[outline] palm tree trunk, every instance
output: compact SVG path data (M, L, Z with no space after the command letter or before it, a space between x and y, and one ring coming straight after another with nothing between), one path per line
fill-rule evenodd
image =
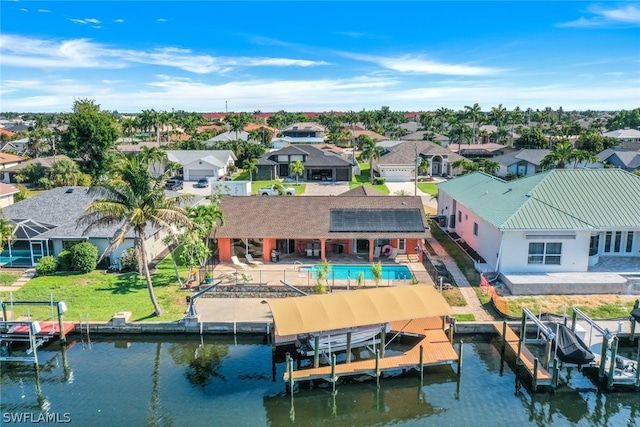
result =
M156 315L160 317L163 313L163 311L159 305L155 296L152 282L149 269L149 264L147 260L147 257L145 241L145 234L144 230L139 230L138 233L140 257L141 263L142 261L143 271L145 276L150 297Z

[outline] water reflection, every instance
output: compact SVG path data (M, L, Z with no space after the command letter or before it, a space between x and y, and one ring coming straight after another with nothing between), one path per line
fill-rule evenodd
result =
M204 340L201 337L201 341L197 344L188 343L174 344L170 346L168 351L176 364L187 365L187 369L185 375L189 382L204 389L211 382L212 376L226 382L226 378L220 372L221 365L224 358L228 356L229 350L228 345L212 344L204 344Z
M341 383L334 394L329 386L318 382L288 395L283 381L284 363L272 365L271 347L262 343L262 339L224 337L184 338L174 336L153 338L119 336L116 341L106 338L94 339L92 348L76 345L66 350L53 346L46 347L39 354L44 362L36 372L31 365L2 363L1 390L2 412L70 412L73 425L180 426L184 425L283 426L297 425L336 426L406 425L541 426L571 425L586 426L623 426L640 427L640 401L638 393L602 393L581 371L563 369L561 386L555 394L543 393L534 394L518 383L511 361L502 364L497 346L484 341L465 338L463 376L456 375L454 366L428 367L422 380L417 373L381 380L379 388L373 380L363 381L364 377ZM271 377L275 368L275 382Z

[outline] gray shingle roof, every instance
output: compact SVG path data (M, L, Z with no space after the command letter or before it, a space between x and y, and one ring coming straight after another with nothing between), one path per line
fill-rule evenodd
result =
M521 149L520 151L509 153L502 155L494 157L491 160L495 161L505 166L509 166L516 163L520 161L525 161L534 165L538 166L546 156L550 153L550 149Z
M418 154L425 156L432 156L437 155L448 156L449 164L464 157L450 151L446 148L429 141L404 141L387 148L390 151L379 158L378 165L414 164L416 156L416 145Z
M591 229L605 227L640 227L640 177L618 169L593 169L563 170L555 169L541 174L510 181L504 181L483 173L475 173L437 184L440 189L492 224L501 229Z
M258 165L272 165L278 163L270 159L278 155L306 155L307 157L303 163L305 167L320 167L324 166L331 167L341 167L351 166L351 162L343 158L339 155L333 152L321 149L311 145L299 144L301 145L288 145L279 150L269 152L260 157L258 161Z
M30 220L55 226L56 227L41 234L39 238L80 238L84 237L103 238L111 238L118 229L118 225L93 229L88 236L83 236L85 227L76 225L77 219L84 214L86 208L96 197L88 194L88 187L57 187L41 194L24 200L4 208L3 212L5 217L15 223ZM156 230L148 226L147 233L150 237ZM175 196L175 192L167 191L168 197ZM127 236L134 237L133 230ZM198 201L203 198L198 196L194 201Z

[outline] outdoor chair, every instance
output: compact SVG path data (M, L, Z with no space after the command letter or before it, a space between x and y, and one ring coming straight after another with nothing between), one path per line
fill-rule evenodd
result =
M254 260L253 256L251 254L247 253L245 256L246 259L248 263L252 266L256 266L263 265L263 262Z
M239 260L237 256L232 256L231 259L233 263L235 269L245 269L249 266L247 264L240 261Z
M389 260L395 260L398 254L398 250L397 248L393 248L391 252L388 257Z
M376 246L374 250L373 259L375 260L380 258L381 252L381 248L380 246Z
M244 273L241 274L243 282L248 283L253 282L254 280L252 276Z

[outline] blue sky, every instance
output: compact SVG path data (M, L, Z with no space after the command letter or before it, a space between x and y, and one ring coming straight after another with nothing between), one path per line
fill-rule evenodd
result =
M504 107L620 110L640 107L640 2L533 2L505 1L479 2L393 1L325 2L123 1L1 1L0 6L0 111L41 112L70 111L74 98L92 98L105 109L134 113L143 109L202 111L313 111L377 109L384 105L394 110L419 111L448 107L458 110L477 101L485 112L501 103Z

